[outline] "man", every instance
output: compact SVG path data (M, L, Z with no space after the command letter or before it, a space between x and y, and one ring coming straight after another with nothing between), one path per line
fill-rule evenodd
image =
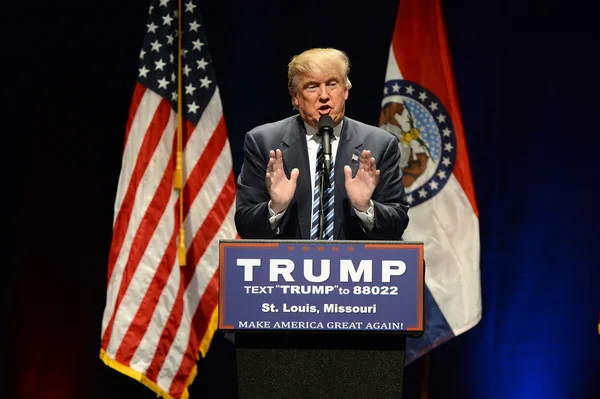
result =
M288 86L294 108L299 111L299 115L257 127L246 134L244 146L244 162L237 184L235 224L239 235L246 239L314 239L315 223L318 218L319 206L313 206L314 195L325 195L323 191L315 190L317 171L321 170L317 161L322 138L318 133L319 121L323 115L329 115L333 121L333 133L331 147L334 178L331 185L334 196L333 227L325 239L352 240L400 240L408 222L408 209L399 162L400 157L397 138L382 129L361 123L345 116L345 105L351 86L349 78L349 59L344 52L330 48L318 48L308 50L294 57L288 65Z

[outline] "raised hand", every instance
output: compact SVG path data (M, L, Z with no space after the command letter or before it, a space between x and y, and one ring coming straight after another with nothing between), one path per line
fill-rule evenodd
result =
M361 155L359 167L355 177L353 179L351 169L348 165L344 166L345 186L348 196L354 208L360 211L366 212L370 205L370 201L376 186L378 184L380 176L380 171L376 169L375 159L371 157L371 152L364 149Z
M270 150L270 158L267 166L266 177L266 184L271 200L271 208L276 214L281 212L287 208L294 195L297 183L299 173L299 169L295 168L291 171L290 179L287 178L283 169L283 161L281 152L278 148L276 151Z

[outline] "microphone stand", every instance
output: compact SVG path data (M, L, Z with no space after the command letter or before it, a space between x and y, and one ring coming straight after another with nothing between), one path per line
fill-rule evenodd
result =
M324 227L324 195L327 189L331 187L330 177L329 172L330 172L331 160L323 156L323 161L320 166L319 181L318 180L320 196L319 211L319 230L318 239L321 240L323 239ZM329 140L326 142L330 142L330 131L324 131L322 135L322 140Z
M319 228L318 239L321 240L323 239L324 221L324 204L325 182L325 176L324 163L323 161L319 175L319 181L318 179L320 197L319 206Z

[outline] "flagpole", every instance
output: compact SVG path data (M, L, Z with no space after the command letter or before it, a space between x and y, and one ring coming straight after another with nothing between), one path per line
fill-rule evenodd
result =
M174 188L179 190L179 240L177 254L178 252L178 262L180 266L186 266L186 257L185 238L183 222L183 181L182 158L182 140L183 120L182 77L182 70L181 66L182 60L182 0L178 0L178 25L177 78L177 144L176 163L174 177Z
M423 361L421 370L420 387L420 399L429 399L429 372L430 356L428 352L423 355Z

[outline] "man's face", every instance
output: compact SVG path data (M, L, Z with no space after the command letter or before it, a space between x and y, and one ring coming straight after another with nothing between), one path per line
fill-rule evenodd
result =
M321 116L326 114L330 115L336 127L343 118L345 110L345 101L348 97L348 90L345 86L343 77L339 73L325 74L315 74L307 73L299 78L296 92L292 94L293 99L293 103L298 110L303 120L314 128L318 128L318 122Z

